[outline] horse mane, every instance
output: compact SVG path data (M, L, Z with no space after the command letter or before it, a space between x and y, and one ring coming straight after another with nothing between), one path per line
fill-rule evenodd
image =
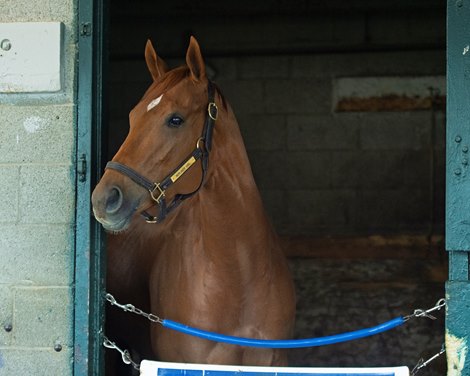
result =
M225 97L220 88L216 83L212 82L215 89L215 92L220 96L222 103L223 108L226 110L227 110L227 103Z

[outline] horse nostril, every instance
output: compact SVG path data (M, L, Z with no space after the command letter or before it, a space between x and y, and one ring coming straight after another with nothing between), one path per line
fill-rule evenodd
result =
M117 187L113 187L111 190L106 202L106 210L107 214L112 214L118 211L122 205L123 200L123 196L121 190Z

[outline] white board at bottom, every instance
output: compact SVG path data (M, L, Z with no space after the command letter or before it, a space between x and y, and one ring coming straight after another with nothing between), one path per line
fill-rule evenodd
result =
M140 375L143 376L304 376L308 375L337 376L358 376L362 375L377 376L410 376L408 367L390 367L368 368L325 368L303 367L264 367L242 366L230 366L214 365L160 362L144 360L140 366Z

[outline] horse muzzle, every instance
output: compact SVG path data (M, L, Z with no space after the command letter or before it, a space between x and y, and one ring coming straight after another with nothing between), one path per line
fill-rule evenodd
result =
M133 199L123 193L122 188L117 185L106 186L100 182L92 193L92 200L93 212L97 221L100 222L107 231L117 232L124 231L130 224L131 220L139 205L140 201L139 199Z

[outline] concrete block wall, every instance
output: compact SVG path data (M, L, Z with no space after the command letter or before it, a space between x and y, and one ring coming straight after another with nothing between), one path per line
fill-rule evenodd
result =
M312 50L331 51L343 51L391 48L435 47L441 45L445 38L445 4L442 0L412 1L399 0L394 2L367 0L345 2L341 0L319 1L297 0L268 0L254 4L248 0L222 4L216 0L209 0L189 5L185 0L177 0L156 5L152 0L146 0L130 5L123 0L116 0L111 6L111 24L113 36L110 44L113 55L122 57L137 56L136 48L140 41L152 37L167 57L177 57L186 46L190 34L196 35L204 44L206 50L215 55L257 55L283 51L291 54L301 51L305 53Z
M76 123L75 83L76 71L76 0L35 0L31 1L7 0L2 3L0 22L60 22L64 23L62 66L63 79L61 91L54 93L18 93L0 94L0 197L0 321L0 375L72 375L73 337L73 310L75 171L74 163Z
M217 80L235 109L244 136L256 179L275 224L281 233L292 235L361 235L375 233L425 232L433 225L442 231L444 199L444 160L445 120L443 112L419 111L389 112L334 112L333 107L333 86L335 77L353 75L401 76L433 74L444 74L445 62L443 51L428 52L326 54L309 56L273 57L248 57L236 62L236 79L221 77ZM223 72L227 64L216 59L209 59L217 72ZM261 74L256 73L264 64L268 68ZM434 204L434 220L429 214ZM413 69L405 63L413 60Z

